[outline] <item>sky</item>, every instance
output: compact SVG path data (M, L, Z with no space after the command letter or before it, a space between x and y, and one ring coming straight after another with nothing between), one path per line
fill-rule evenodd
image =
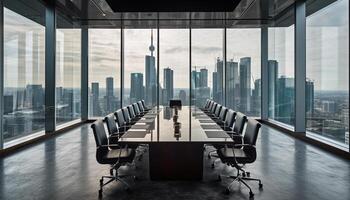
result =
M348 90L349 50L348 0L339 0L338 1L312 15L307 18L307 77L315 82L315 90ZM5 87L22 87L26 84L44 84L45 42L45 28L38 24L5 8L4 13L4 39ZM116 87L120 87L120 30L91 29L89 33L90 37L89 46L89 82L99 82L101 87L105 87L105 77L114 77ZM160 29L159 43L160 82L163 82L163 68L169 67L174 70L174 87L185 88L189 86L189 29ZM56 83L64 87L78 87L80 83L80 31L58 30L57 37L57 46L56 58L57 71ZM210 87L217 57L223 58L223 29L192 29L192 66L198 69L204 67L209 70L208 78ZM252 57L252 80L260 78L260 29L227 29L227 60L233 59L238 62L241 57ZM151 29L125 29L124 47L125 87L130 87L130 73L135 72L145 73L145 55L151 55L149 50ZM284 28L269 28L269 59L276 59L279 63L279 75L294 76L294 26ZM153 29L154 39L154 46L157 47L157 31ZM156 50L153 55L158 55Z

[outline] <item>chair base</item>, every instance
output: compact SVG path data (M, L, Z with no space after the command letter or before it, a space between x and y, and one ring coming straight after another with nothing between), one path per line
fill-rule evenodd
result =
M224 177L233 179L231 183L227 186L224 192L226 193L224 194L228 194L230 193L230 189L235 182L243 183L249 190L249 197L252 198L254 197L254 192L253 194L251 187L245 182L248 181L255 181L259 182L259 189L261 190L263 189L263 185L261 180L259 179L254 178L250 178L250 173L245 171L241 169L239 169L236 176L227 176L219 175L218 178L221 182L221 177ZM238 172L241 171L242 171L242 173Z
M108 176L102 176L100 180L99 179L100 186L100 190L99 188L98 194L100 198L103 196L103 187L114 181L118 181L122 183L125 187L125 188L128 192L130 189L130 185L122 178L131 177L135 180L137 180L137 177L134 175L118 175L117 169L111 168L110 173L112 175ZM106 182L104 182L104 179L110 179ZM115 174L114 175L113 170L115 170Z

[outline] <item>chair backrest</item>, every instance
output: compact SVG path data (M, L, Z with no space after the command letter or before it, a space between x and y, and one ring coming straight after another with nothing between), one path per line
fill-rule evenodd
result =
M103 121L101 119L97 119L91 126L93 132L96 144L96 158L99 163L103 162L103 155L105 155L109 150L107 146L105 145L108 145L108 139L105 130Z
M127 106L130 116L132 119L136 117L136 114L132 105L129 105Z
M210 111L211 110L214 103L214 101L210 100L207 110Z
M136 103L133 103L132 105L134 109L134 111L136 115L140 115L140 111Z
M244 145L243 150L249 159L246 163L251 163L255 161L257 156L256 149L255 147L259 131L261 127L261 124L257 121L253 119L248 119L247 122L247 126L243 138L244 144L248 144L253 146L245 146Z
M131 117L129 111L127 107L123 107L122 110L124 117L125 121L128 123L132 122L131 121Z
M222 121L224 121L226 116L226 114L228 110L225 106L222 106L219 116L219 119Z
M232 128L236 114L236 112L235 112L231 109L230 108L227 112L225 119L225 126L228 127Z
M215 110L214 115L217 117L219 117L222 106L223 105L218 104Z
M235 121L233 129L234 132L238 134L242 134L246 120L247 120L247 118L243 113L239 112L237 112Z
M210 113L214 114L216 108L218 104L215 102L214 102L213 106L211 108Z
M116 133L118 133L118 124L116 124L115 117L115 115L114 114L110 114L108 115L104 118L104 119L107 125L107 127L109 135Z
M141 102L142 101L138 101L137 103L138 107L141 112L145 112L145 110Z
M207 109L210 103L210 101L211 100L207 99L205 104L203 108L206 109Z
M123 113L121 109L119 109L114 113L117 120L117 122L120 127L125 125L126 123L126 121L125 121Z
M145 100L142 99L141 101L143 108L147 109L147 107L145 103Z

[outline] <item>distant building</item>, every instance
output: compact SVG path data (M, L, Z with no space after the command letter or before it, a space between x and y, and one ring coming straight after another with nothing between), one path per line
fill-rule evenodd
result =
M241 112L246 113L251 111L251 58L249 57L245 57L240 59L239 69L240 73L240 105L239 107Z
M180 90L179 94L179 98L182 102L183 105L187 105L186 91L184 90Z
M277 103L275 106L276 111L276 115L275 119L279 121L290 125L294 125L294 107L295 109L294 100L294 78L288 78L283 76L278 79L277 90Z
M114 95L114 82L113 77L107 77L106 80L106 90L105 103L106 101L105 108L105 114L112 112L116 109L117 105L116 104L116 99Z
M305 100L306 108L306 113L310 116L308 117L313 117L314 113L314 82L310 80L307 80L306 83L306 98L305 96L306 102Z
M201 70L200 68L199 83L200 81L199 86L200 87L208 87L208 70L204 68L202 68Z
M238 63L233 61L233 59L232 59L226 63L226 81L225 85L226 89L226 106L233 109L237 110L238 109L237 104L238 106L239 96L239 78Z
M142 100L144 96L143 78L143 74L141 73L131 73L131 79L130 98L130 102L133 103Z
M324 101L322 101L322 108L323 112L334 113L336 112L336 103L334 101L330 101L326 100Z
M277 110L276 108L277 104L277 93L278 75L278 62L275 60L268 60L268 84L268 101L269 103L268 116L272 118L273 119L275 118Z
M173 99L174 92L173 75L173 70L168 67L164 69L163 79L164 79L163 81L165 93L165 97L164 101L167 102L172 99Z
M98 116L102 115L100 106L99 95L99 83L95 82L92 82L91 85L91 96L92 102L91 100L92 106L91 104L92 111L91 115L94 116Z
M349 131L345 132L345 144L349 145L349 132L347 132Z
M146 80L145 87L145 103L148 105L155 105L157 101L156 98L157 98L156 94L157 86L157 80L155 62L155 58L153 55L155 48L153 44L153 30L151 30L151 44L149 48L151 55L146 55L145 58L145 82Z

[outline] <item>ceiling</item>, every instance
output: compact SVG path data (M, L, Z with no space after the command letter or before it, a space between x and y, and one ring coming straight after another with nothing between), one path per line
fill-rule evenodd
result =
M106 0L55 0L55 6L57 13L57 27L62 28L79 27L82 25L88 25L89 27L104 28L118 28L122 26L126 28L186 28L190 27L197 28L218 28L227 27L232 28L259 27L267 25L270 26L289 26L294 23L294 4L296 0L241 0L233 11L227 12L113 12ZM3 5L41 24L45 23L45 8L46 0L5 0ZM308 0L307 4L312 5L308 12L314 12L336 0ZM223 0L204 0L219 2Z

